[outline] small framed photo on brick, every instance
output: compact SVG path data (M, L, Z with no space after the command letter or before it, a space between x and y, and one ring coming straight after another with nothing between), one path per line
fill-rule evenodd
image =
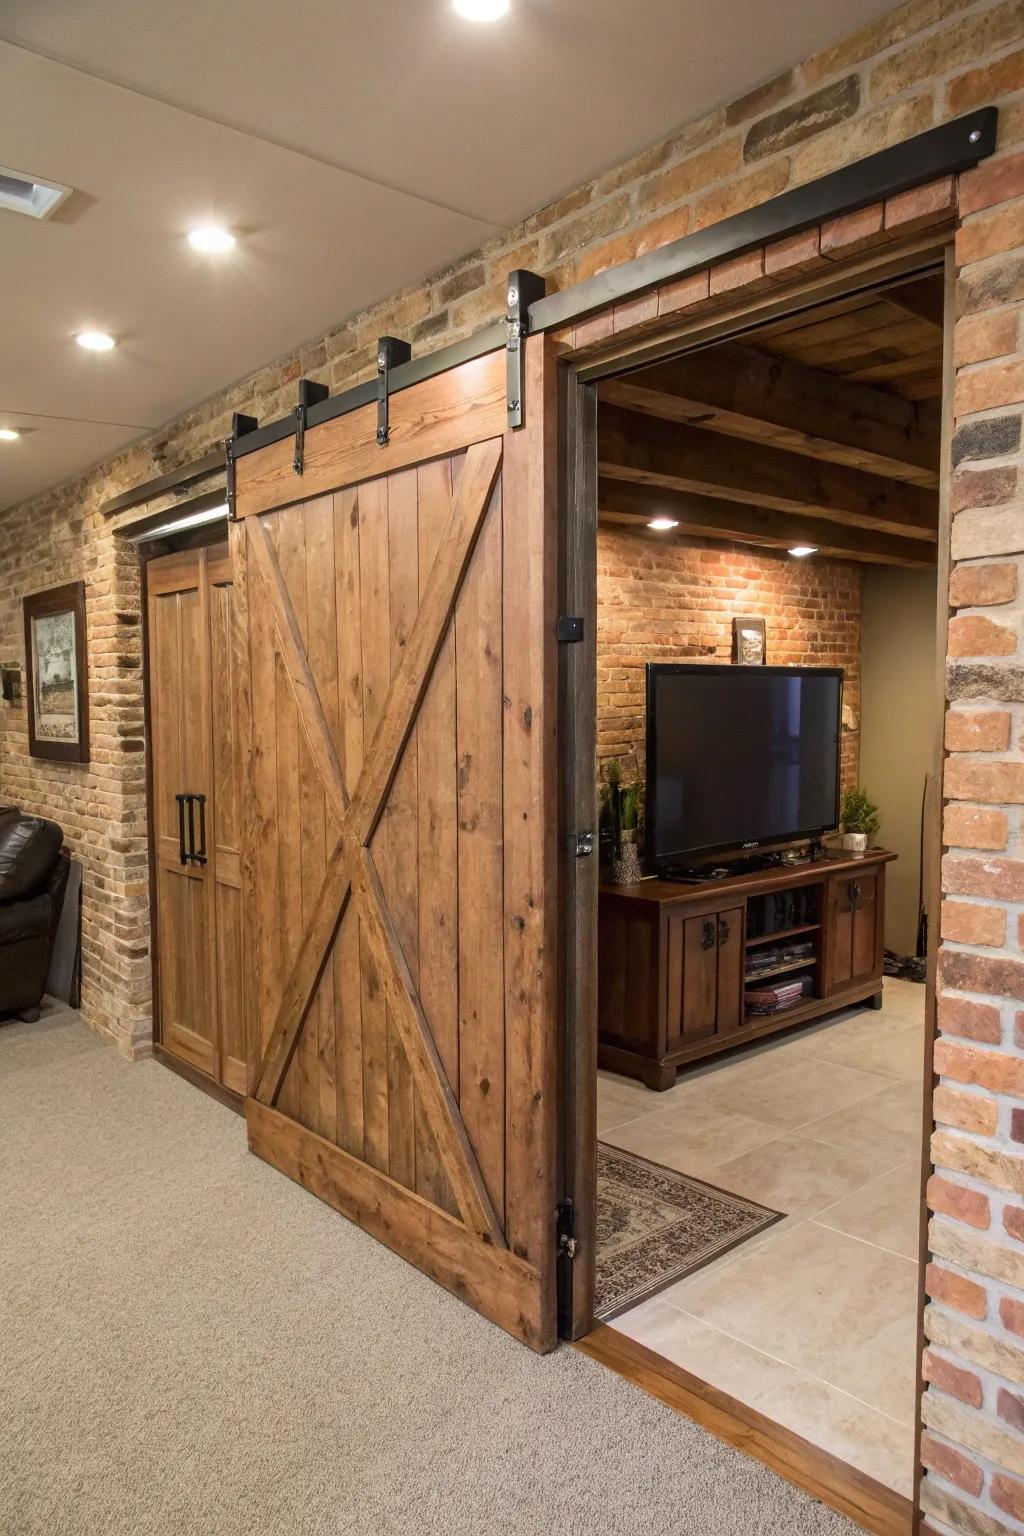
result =
M741 665L764 665L766 661L766 631L764 618L756 617L734 617L733 622L733 663Z
M88 721L88 688L84 582L77 582L40 592L23 598L26 657L25 669L30 756L57 761L83 763L89 762Z

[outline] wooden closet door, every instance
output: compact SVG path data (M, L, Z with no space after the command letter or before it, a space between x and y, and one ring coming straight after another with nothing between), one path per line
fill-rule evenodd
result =
M156 873L156 938L160 1042L166 1050L214 1077L218 1075L217 1019L214 992L215 955L210 865L191 860L188 807L179 804L178 795L206 796L206 838L209 847L212 816L210 762L209 653L205 551L189 551L153 559L147 566L153 836ZM201 831L198 801L191 812L197 848Z
M555 1133L558 1032L557 974L556 561L552 354L544 336L527 340L525 426L506 431L505 353L496 351L400 392L390 400L390 440L379 445L375 407L366 407L305 431L303 478L294 474L292 442L275 442L237 458L233 569L244 599L251 694L243 885L254 1014L252 1088L246 1107L251 1148L536 1349L550 1348L555 1338Z

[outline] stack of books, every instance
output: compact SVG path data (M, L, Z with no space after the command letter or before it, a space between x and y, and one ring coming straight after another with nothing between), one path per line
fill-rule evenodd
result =
M749 951L746 958L745 972L748 979L756 978L760 974L771 971L779 966L798 962L805 959L809 961L813 959L813 942L803 941Z
M811 977L798 977L793 979L780 979L777 983L747 990L745 994L746 1010L748 1015L765 1016L773 1014L793 1006L811 991Z

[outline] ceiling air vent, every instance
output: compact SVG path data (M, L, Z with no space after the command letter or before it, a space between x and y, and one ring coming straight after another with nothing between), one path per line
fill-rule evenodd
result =
M70 195L72 188L0 166L0 209L24 214L37 219L46 219Z

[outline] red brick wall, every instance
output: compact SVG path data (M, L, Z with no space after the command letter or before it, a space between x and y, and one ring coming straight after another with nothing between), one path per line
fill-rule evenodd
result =
M842 666L845 674L842 770L844 787L856 784L859 754L861 614L861 573L858 564L824 559L798 560L790 556L717 541L656 537L626 529L601 528L598 537L598 614L597 643L599 763L619 756L627 781L635 777L630 751L636 751L636 775L644 779L644 666L653 660L731 660L733 617L756 616L765 619L767 660L773 664Z

